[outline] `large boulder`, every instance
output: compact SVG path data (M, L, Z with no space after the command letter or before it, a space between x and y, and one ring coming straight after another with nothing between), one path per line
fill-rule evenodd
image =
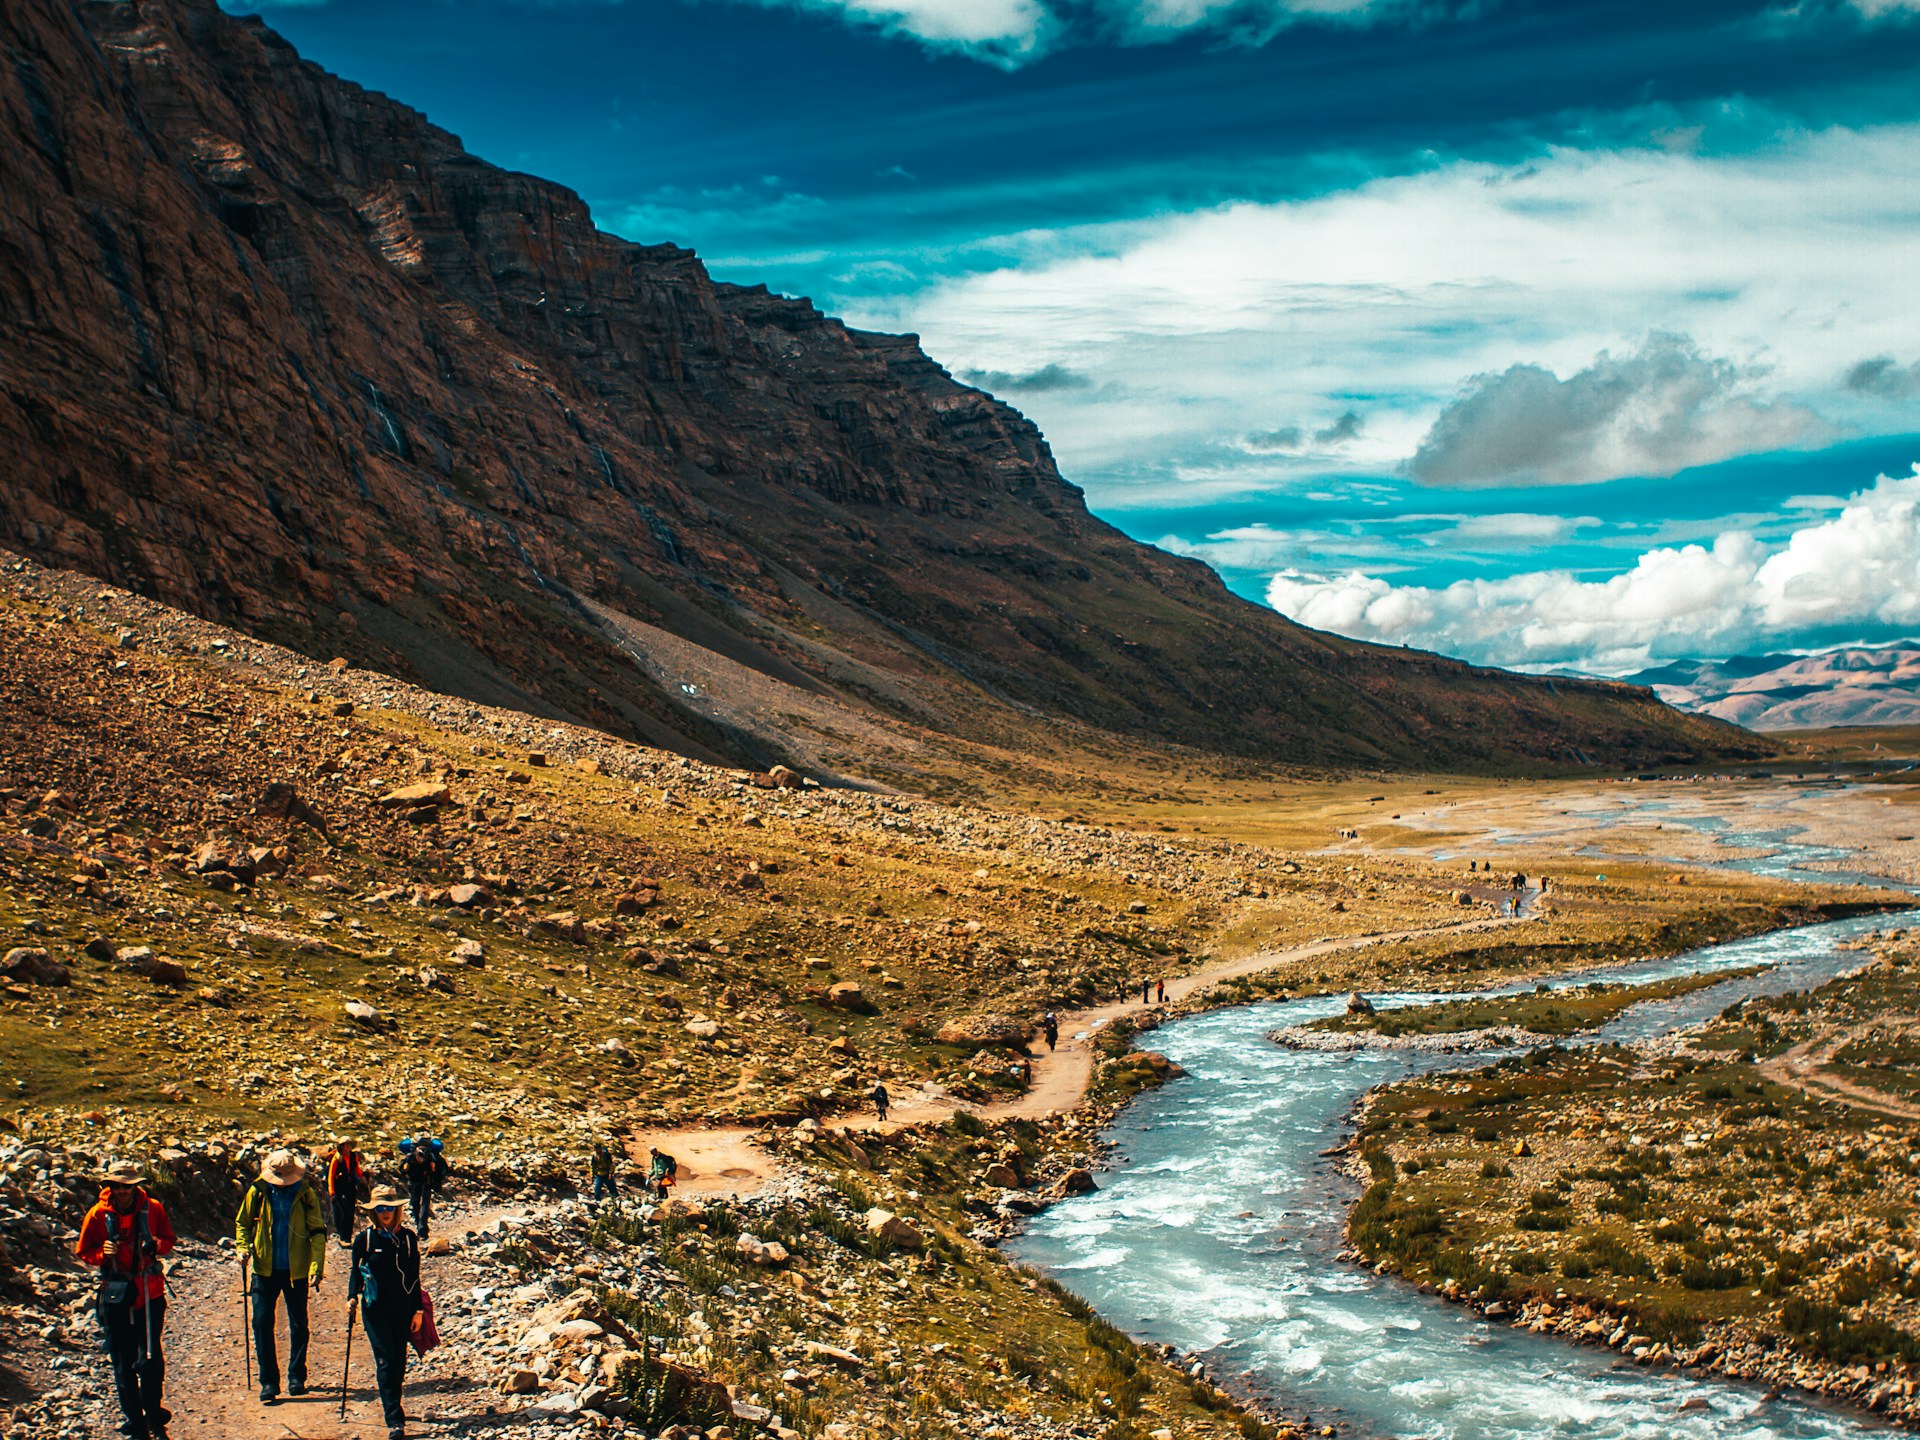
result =
M54 987L65 986L71 983L71 975L67 968L54 961L46 950L38 947L20 947L9 950L0 960L0 978L19 984L30 984Z
M829 987L826 993L827 1003L832 1007L859 1013L874 1013L876 1008L859 984L851 981L841 981Z
M943 1024L935 1037L940 1043L978 1049L995 1046L1017 1048L1023 1046L1033 1030L1029 1022L998 1014L982 1014L954 1018Z
M869 1234L901 1249L916 1250L924 1248L926 1238L909 1220L883 1208L876 1207L866 1212L865 1223Z
M451 805L452 801L449 789L445 784L436 782L424 782L417 784L396 788L374 803L381 808L400 810L410 810Z

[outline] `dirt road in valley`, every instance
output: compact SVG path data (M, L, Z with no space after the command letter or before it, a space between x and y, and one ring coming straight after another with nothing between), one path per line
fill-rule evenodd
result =
M1536 892L1528 891L1520 916L1488 918L1376 935L1330 938L1278 951L1264 951L1214 965L1168 982L1166 1006L1125 999L1082 1010L1059 1012L1060 1040L1056 1049L1047 1052L1042 1041L1033 1061L1029 1088L1016 1098L988 1105L968 1105L932 1087L895 1091L885 1124L872 1115L836 1117L826 1127L846 1131L890 1131L931 1120L943 1120L962 1108L988 1119L1042 1117L1070 1112L1082 1103L1091 1082L1099 1033L1114 1022L1170 1008L1225 980L1328 954L1378 944L1507 927L1528 920L1526 905ZM779 1162L752 1141L755 1130L744 1126L640 1131L629 1138L629 1156L642 1167L651 1146L670 1152L679 1163L676 1194L693 1198L754 1192L774 1176Z

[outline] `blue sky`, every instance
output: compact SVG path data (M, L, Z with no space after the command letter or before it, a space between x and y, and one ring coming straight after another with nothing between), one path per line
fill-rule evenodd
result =
M937 360L1031 414L1095 509L1140 538L1212 561L1239 591L1325 628L1507 664L1629 671L1650 660L1920 635L1920 0L800 0L257 0L253 3L311 59L422 108L484 157L572 185L616 233L693 245L721 278L766 282L866 326L918 331Z

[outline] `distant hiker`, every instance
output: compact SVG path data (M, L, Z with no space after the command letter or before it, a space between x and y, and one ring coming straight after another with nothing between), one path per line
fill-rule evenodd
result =
M353 1241L348 1304L358 1302L368 1343L374 1357L377 1387L390 1440L404 1440L406 1418L402 1406L402 1390L415 1317L422 1311L419 1238L401 1223L401 1195L389 1186L376 1186L366 1206L372 1221Z
M1166 1003L1166 987L1164 978L1160 978L1156 980L1157 1003L1162 1004Z
M1056 1049L1059 1030L1057 1016L1050 1012L1043 1017L1043 1032L1050 1051Z
M276 1347L275 1304L284 1295L289 1335L287 1394L298 1397L307 1391L308 1291L318 1292L324 1275L326 1222L320 1197L306 1179L305 1165L289 1150L272 1151L243 1198L235 1223L235 1245L251 1263L251 1318L262 1404L276 1403L280 1392L281 1374Z
M1141 985L1141 1002L1144 1004L1151 1003L1151 997L1150 992L1152 983L1150 978L1143 978Z
M414 1229L422 1240L430 1237L431 1202L445 1185L448 1177L448 1167L444 1158L442 1141L422 1135L411 1141L401 1141L399 1148L405 1157L403 1171L408 1189Z
M109 1357L122 1418L118 1432L131 1440L167 1440L167 1426L172 1417L162 1403L165 1365L160 1341L166 1312L165 1281L159 1262L173 1250L176 1239L164 1206L145 1192L146 1178L131 1161L112 1163L98 1180L102 1187L98 1202L85 1215L74 1251L81 1261L101 1270L96 1312Z
M327 1178L334 1232L343 1245L351 1244L357 1207L365 1186L366 1172L352 1137L342 1137L337 1140L334 1154L328 1165Z
M592 1183L592 1199L597 1202L603 1199L618 1197L614 1157L605 1141L595 1143L590 1159L590 1172Z
M878 1120L883 1123L887 1120L887 1113L890 1101L889 1093L883 1083L876 1081L870 1095L876 1109Z
M677 1160L669 1154L650 1147L647 1184L659 1200L665 1201L667 1189L677 1183Z

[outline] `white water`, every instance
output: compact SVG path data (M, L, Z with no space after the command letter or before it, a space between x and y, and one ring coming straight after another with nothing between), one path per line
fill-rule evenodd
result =
M1318 1154L1343 1136L1345 1115L1367 1088L1411 1075L1487 1064L1491 1056L1435 1056L1399 1051L1328 1054L1284 1050L1265 1039L1269 1030L1333 1013L1340 999L1236 1007L1169 1024L1151 1042L1189 1073L1130 1105L1109 1133L1126 1160L1101 1178L1101 1191L1056 1205L1008 1248L1051 1273L1131 1335L1205 1356L1220 1374L1248 1373L1289 1407L1365 1434L1455 1440L1524 1440L1562 1435L1594 1440L1824 1440L1886 1433L1871 1417L1788 1397L1767 1403L1753 1386L1632 1365L1605 1351L1510 1329L1334 1258L1356 1188ZM1835 942L1880 927L1920 924L1917 910L1781 932L1608 972L1608 979L1639 980L1767 963L1776 969L1678 998L1634 1007L1599 1033L1602 1040L1639 1040L1714 1015L1739 996L1806 989L1862 962ZM1739 866L1809 880L1792 866L1838 859L1774 835L1770 860ZM1379 996L1388 1003L1423 1003L1435 996ZM1725 834L1725 844L1744 845L1757 837Z

